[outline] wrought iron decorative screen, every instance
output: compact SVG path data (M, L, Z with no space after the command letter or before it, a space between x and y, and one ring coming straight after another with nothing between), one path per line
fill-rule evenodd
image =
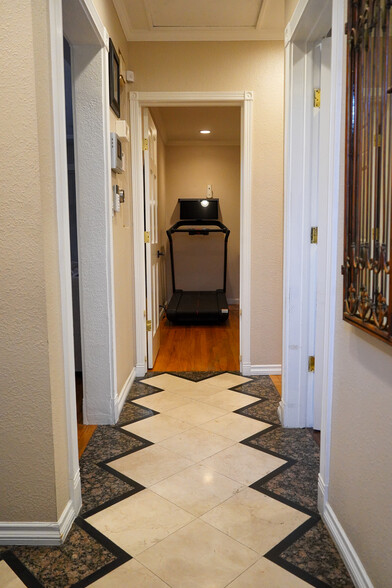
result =
M392 344L392 276L390 263L392 244L392 117L392 0L348 0L348 36L346 146L346 183L344 264L341 269L344 276L344 319L357 326Z

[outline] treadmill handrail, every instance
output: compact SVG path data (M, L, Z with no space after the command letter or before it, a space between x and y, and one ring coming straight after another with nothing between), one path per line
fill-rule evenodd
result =
M224 224L217 220L209 220L196 219L192 220L180 220L170 227L166 232L169 240L172 276L172 282L173 294L176 290L175 283L174 260L173 241L172 234L176 232L189 232L179 229L185 226L191 227L194 226L199 227L218 226L219 228L218 232L221 232L225 234L224 245L224 265L223 288L223 293L226 293L227 263L227 244L230 233L230 231ZM215 230L211 231L212 233L217 231Z
M204 227L211 226L217 226L221 232L226 233L230 231L223 223L217 220L201 219L195 219L193 220L181 220L177 222L171 227L166 231L168 235L176 232L182 227L187 226L200 226Z

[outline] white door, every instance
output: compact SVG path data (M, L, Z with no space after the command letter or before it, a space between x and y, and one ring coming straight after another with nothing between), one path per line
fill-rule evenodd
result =
M325 221L328 217L328 188L330 176L329 161L330 112L331 102L331 38L324 38L321 43L321 70L320 79L321 99L319 124L318 165L318 183L317 187L318 201L318 229L316 298L315 337L315 361L314 384L313 413L313 429L321 430L322 397L323 366L325 327L325 294L327 289L325 269L327 262L327 241L326 237L327 229Z
M159 261L158 200L157 167L157 132L154 122L148 109L144 109L143 116L144 158L144 176L145 180L144 191L145 226L146 291L147 299L146 304L147 314L146 319L147 323L147 346L148 368L152 369L159 350L160 340L159 317L160 319L159 304Z

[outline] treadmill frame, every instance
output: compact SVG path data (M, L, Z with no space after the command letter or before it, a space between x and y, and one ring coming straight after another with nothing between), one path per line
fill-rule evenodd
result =
M175 278L173 241L172 235L175 233L187 233L190 235L208 235L213 232L225 233L224 246L224 261L223 284L223 288L215 291L217 294L220 293L226 295L227 261L227 244L230 233L230 230L221 222L217 220L197 219L191 220L181 220L175 223L171 228L166 231L169 240L172 278L172 282L173 294L171 300L176 293L185 292L187 291L176 290ZM216 318L216 322L221 322L228 319L228 313L222 317ZM177 320L180 322L181 318ZM173 320L172 318L168 320Z

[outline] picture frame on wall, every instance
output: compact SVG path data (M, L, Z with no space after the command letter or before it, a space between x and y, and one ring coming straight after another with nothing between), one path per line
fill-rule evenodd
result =
M116 51L111 39L109 39L109 92L110 106L115 113L118 118L120 117L120 64L119 57Z

